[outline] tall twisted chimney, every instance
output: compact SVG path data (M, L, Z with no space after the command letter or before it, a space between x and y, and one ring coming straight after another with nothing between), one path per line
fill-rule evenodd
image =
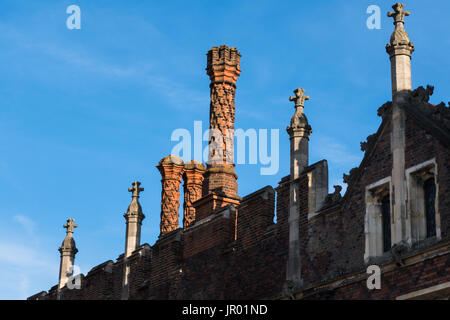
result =
M183 226L184 228L188 227L191 223L195 221L196 215L196 209L192 204L196 201L200 199L202 195L202 185L204 177L205 168L202 163L194 160L193 160L185 164L183 179L184 177L184 202L183 206L184 210L183 219Z
M207 54L207 73L211 80L210 87L211 102L210 103L210 127L209 156L203 192L204 196L211 193L219 194L232 197L236 197L238 193L237 178L234 168L234 160L233 160L234 148L235 95L236 82L240 74L240 54L236 48L223 45L219 47L213 47Z
M157 167L160 172L162 177L161 210L160 235L161 236L179 228L179 215L180 189L181 181L184 170L184 164L182 158L171 155L162 159L159 163Z

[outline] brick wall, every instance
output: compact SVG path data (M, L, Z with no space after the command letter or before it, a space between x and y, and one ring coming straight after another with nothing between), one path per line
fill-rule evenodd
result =
M219 197L215 206L204 212L198 210L196 218L187 228L175 230L161 236L153 246L143 245L130 257L130 299L252 299L277 297L282 291L285 278L288 246L288 220L290 177L286 175L275 189L267 186L235 202L232 207L225 199L222 207L220 195L210 194L206 196ZM347 192L341 200L319 211L316 216L309 218L307 169L295 182L298 186L299 198L302 277L305 285L304 298L327 299L392 299L401 294L449 281L449 253L438 254L402 267L395 266L390 258L379 263L383 265L382 290L369 292L366 286L367 273L364 259L365 243L364 226L366 186L391 175L392 165L391 146L391 125L389 113L385 113L375 139L371 141L360 167L350 174ZM449 238L450 151L412 119L406 116L406 169L435 157L438 166L439 208L443 241L431 243L419 250L428 250L445 242ZM122 289L123 263L120 257L116 263L108 262L95 268L82 279L82 290L63 290L61 297L65 299L120 299ZM38 294L38 298L57 299L55 286L46 297ZM206 199L206 203L213 204L215 200ZM335 280L341 284L329 285ZM106 266L111 266L112 270L106 270Z
M193 224L190 228L176 230L161 236L153 246L143 245L129 257L128 262L130 266L129 299L241 299L268 298L278 295L281 291L285 276L287 253L287 211L289 200L289 183L284 179L277 189L277 223L274 223L275 193L273 187L267 186L243 198L241 205L227 217L221 215L225 209L219 210L216 217L197 226ZM63 289L61 299L120 299L122 290L123 268L123 254L116 263L108 261L94 268L83 278L80 290ZM44 299L57 299L55 287ZM237 220L238 228L234 228Z
M441 223L441 234L442 238L450 237L450 156L449 149L443 146L439 139L430 134L411 117L407 115L406 122L406 128L405 132L406 138L405 161L405 167L408 168L436 157L437 170L438 174L437 181L439 188L438 198Z
M321 292L308 292L304 297L308 299L394 299L401 295L427 288L450 281L450 254L440 255L403 267L394 267L394 269L387 271L382 270L381 279L381 290L369 290L366 283L368 275L363 273L358 275L357 279L346 284L333 288L322 289Z
M352 175L353 179L349 184L346 194L339 204L322 211L316 216L308 221L308 210L307 177L305 171L298 181L300 187L299 191L300 201L300 224L302 275L306 287L362 269L365 265L364 260L365 239L364 230L365 204L365 190L366 186L391 175L392 159L390 148L390 121L388 117L380 127L376 144L367 152L360 168Z
M274 224L275 193L272 187L268 186L245 197L238 208L237 227L237 236L243 249L254 246L256 244L261 240Z
M182 232L180 228L160 238L152 247L152 253L151 268L149 288L149 294L148 298L161 299L168 299L169 295L170 283L171 278L173 278L176 270L181 262L182 254Z
M134 300L145 299L149 296L149 280L151 275L152 255L152 249L148 244L144 244L129 257L130 272L129 277L130 286L129 289L129 298Z
M184 234L183 257L187 258L212 247L219 246L234 240L235 228L235 211L224 208L208 218L210 220L193 226L185 230Z

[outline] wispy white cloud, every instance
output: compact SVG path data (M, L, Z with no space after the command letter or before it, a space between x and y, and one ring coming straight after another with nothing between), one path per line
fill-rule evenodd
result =
M334 190L333 185L340 185L344 188L341 192L342 196L346 191L347 185L343 183L343 174L347 172L353 167L358 166L363 156L362 152L358 153L353 152L345 145L334 138L326 136L320 136L315 138L310 147L312 157L318 159L326 159L329 166L329 192L333 194Z
M11 242L6 242L2 241L4 242L0 242L0 262L5 263L9 265L13 265L17 267L32 268L54 268L54 265L50 263L38 249L23 244Z
M43 249L34 247L32 241L27 245L22 244L9 241L0 241L0 280L1 286L0 295L0 299L25 299L29 296L47 287L51 279L57 279L58 269L58 264L55 258L51 258L47 257Z
M57 279L58 269L59 268L57 255L49 255L45 248L40 245L42 242L41 236L36 231L38 224L29 217L23 214L15 214L9 219L5 219L5 224L1 225L0 234L0 299L24 299L52 283L52 279Z
M25 298L24 299L29 296L30 288L30 282L29 278L25 275L24 274L20 274L19 276L18 287L17 289L21 297Z
M33 221L29 218L23 215L18 214L13 216L14 221L15 221L21 225L24 228L28 235L34 235L34 231L35 225L34 221Z
M315 137L315 140L311 149L312 154L319 158L325 159L329 162L341 166L354 166L358 164L362 159L362 153L357 154L353 152L349 151L347 146L335 140L334 138L321 136L323 137Z
M123 80L137 82L147 85L149 89L164 97L168 101L169 105L177 109L187 110L201 110L208 106L209 97L205 92L194 89L185 84L171 78L156 71L155 67L159 62L146 60L145 63L137 62L130 65L120 65L106 62L102 59L97 57L87 50L85 50L81 47L76 50L70 47L66 47L54 42L47 42L39 41L17 31L4 24L0 24L0 29L4 30L0 35L0 39L3 38L8 41L9 46L13 45L20 48L37 52L47 56L55 60L69 64L84 72L117 78Z
M146 83L152 88L164 96L172 106L183 111L187 109L192 111L197 110L205 110L209 105L209 96L203 91L195 90L164 76L158 75L146 75Z

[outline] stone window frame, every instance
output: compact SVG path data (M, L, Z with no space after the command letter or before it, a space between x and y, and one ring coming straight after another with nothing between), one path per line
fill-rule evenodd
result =
M390 252L384 252L382 222L382 214L381 201L384 196L389 195L390 201L391 244L393 243L395 227L394 229L393 210L392 187L392 177L390 176L366 186L365 191L365 211L366 209L364 220L365 248L364 260L367 264L371 258L384 256Z
M314 164L311 171L307 172L308 190L308 216L307 214L308 221L319 215L320 211L324 204L325 200L328 195L328 164L326 160L322 160Z
M409 244L417 244L425 242L428 239L432 239L441 240L441 238L439 204L439 186L437 178L438 176L438 167L436 162L436 158L434 158L413 166L405 170L407 190L407 217L410 237L409 238ZM434 179L436 189L435 204L435 223L436 229L435 236L428 238L426 236L427 229L426 222L426 214L423 183L432 176Z

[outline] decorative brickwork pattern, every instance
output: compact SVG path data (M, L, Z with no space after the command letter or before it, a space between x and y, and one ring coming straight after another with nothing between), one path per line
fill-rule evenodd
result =
M161 174L162 178L161 183L162 183L161 202L161 211L160 234L163 235L179 228L179 215L180 189L181 181L184 169L184 164L182 159L171 155L162 159L157 167Z
M240 74L240 54L234 47L230 48L226 46L213 47L207 54L207 73L211 80L210 89L211 100L210 107L210 132L208 170L206 176L206 182L203 195L206 195L212 192L217 192L222 193L228 196L237 196L237 176L234 171L234 163L233 159L234 147L235 98L236 82Z
M184 177L184 202L183 206L184 210L183 217L183 226L184 228L188 227L191 223L195 221L196 214L196 210L193 203L202 197L202 184L203 184L205 168L202 163L193 160L190 162L185 164L183 179Z

